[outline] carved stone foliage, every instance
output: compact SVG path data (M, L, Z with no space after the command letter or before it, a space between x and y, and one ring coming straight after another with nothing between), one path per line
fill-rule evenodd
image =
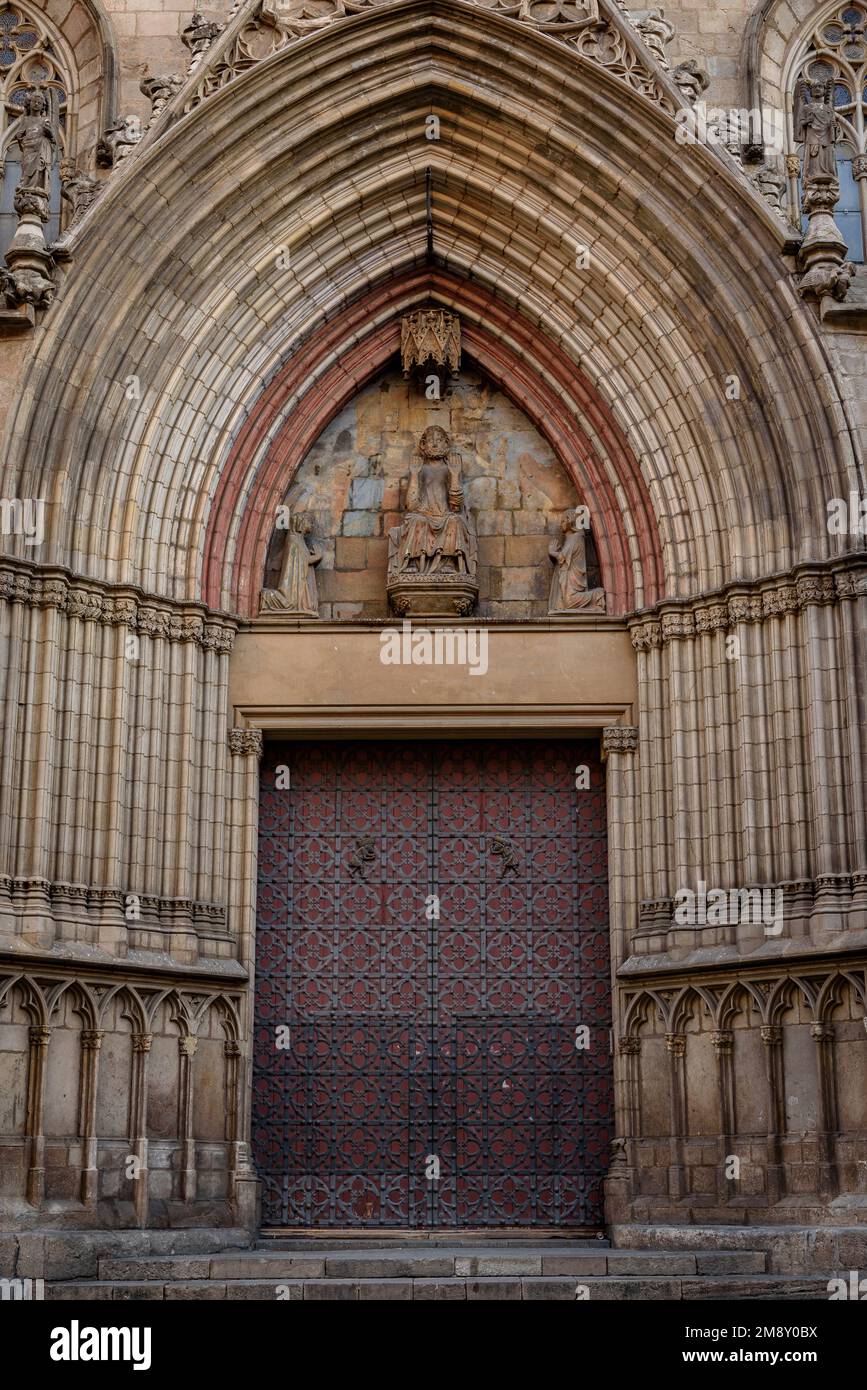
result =
M679 88L690 105L694 105L700 98L709 85L709 78L706 72L702 70L694 59L689 59L678 65L673 72L673 81Z
M478 596L477 571L477 543L474 522L465 507L460 455L453 450L447 432L435 425L424 431L411 464L405 491L405 515L402 524L389 529L387 593L396 612L403 616L465 616L471 612Z
M639 730L637 726L621 725L614 725L603 728L602 743L603 757L615 752L633 753L638 750L639 742Z
M70 232L74 229L97 200L105 187L105 182L77 170L71 162L63 162L61 166L61 197L70 204L72 214L60 243L64 243Z
M742 585L733 586L714 596L706 595L665 611L656 610L639 616L630 623L631 644L636 650L645 651L660 647L675 639L692 637L703 632L725 631L742 623L762 622L769 618L798 613L810 605L834 603L863 596L867 591L867 563L859 559L845 564L835 562L819 567L802 568L789 575L756 584L752 592L745 592Z
M112 626L121 625L148 636L165 638L171 641L194 642L210 652L227 653L233 648L235 625L205 610L192 612L179 605L169 605L114 586L98 585L92 581L86 586L62 571L44 572L23 562L4 559L0 568L0 598L38 608L55 608L71 617Z
M263 747L263 731L257 728L247 727L238 727L230 730L228 734L228 745L230 753L234 756L261 758Z
M496 13L529 25L574 49L580 56L603 67L672 114L678 109L677 98L664 81L665 48L671 29L660 10L650 12L641 36L652 54L651 63L632 34L625 12L618 6L596 0L470 0L485 13ZM239 13L222 34L205 39L201 25L191 26L183 38L194 54L189 72L200 70L199 80L185 98L183 110L188 111L261 59L331 24L390 2L386 0L260 0Z
M183 85L184 79L178 75L150 75L142 79L140 83L140 91L151 101L151 113L149 127L158 119L174 96Z
M401 319L401 361L404 375L408 377L414 368L437 370L456 375L460 370L461 352L460 321L457 315L436 309L415 311Z

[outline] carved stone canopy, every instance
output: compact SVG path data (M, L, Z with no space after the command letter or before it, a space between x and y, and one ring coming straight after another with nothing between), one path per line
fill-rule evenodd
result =
M415 368L456 376L460 370L461 352L460 322L457 315L438 309L417 310L401 319L401 359L404 376L408 377Z

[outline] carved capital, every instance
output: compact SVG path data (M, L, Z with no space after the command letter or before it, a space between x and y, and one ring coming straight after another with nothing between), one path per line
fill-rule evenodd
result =
M733 1053L733 1031L730 1029L719 1029L711 1032L712 1043L717 1053L725 1055Z
M632 753L637 752L639 739L639 730L637 726L616 725L603 728L602 735L602 744L603 758L615 752Z
M198 1038L194 1035L187 1034L179 1036L178 1043L180 1055L186 1057L191 1058L195 1056L197 1050Z
M638 1055L641 1050L641 1040L640 1036L634 1035L624 1035L619 1038L619 1050L622 1055Z
M677 1058L684 1058L686 1050L686 1035L681 1033L665 1033L665 1045L670 1054Z
M825 1022L812 1023L810 1028L811 1036L816 1040L820 1042L833 1042L835 1035L833 1024Z
M34 1025L29 1028L28 1033L29 1040L31 1047L38 1048L45 1048L49 1045L51 1034L51 1028L44 1026Z
M256 728L232 728L228 734L228 744L230 753L235 756L250 756L261 757L263 748L263 730Z
M81 1045L83 1050L88 1051L98 1051L101 1047L104 1036L104 1030L90 1029L83 1029L81 1033Z
M150 1052L154 1034L141 1032L133 1032L132 1037L132 1042L133 1052L141 1054Z
M778 1025L765 1025L760 1028L761 1041L765 1045L771 1047L782 1046L782 1027Z

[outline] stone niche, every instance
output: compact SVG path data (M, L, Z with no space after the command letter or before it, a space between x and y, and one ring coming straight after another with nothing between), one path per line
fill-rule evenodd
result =
M410 460L425 429L439 425L450 435L452 448L459 453L466 503L478 536L478 600L474 616L503 619L544 618L548 612L553 567L548 548L560 538L563 513L582 501L554 451L525 414L465 358L459 377L448 384L440 401L427 401L417 382L405 380L397 363L369 385L329 423L307 455L283 501L295 512L304 512L312 521L311 541L322 551L316 570L320 619L384 618L390 616L386 590L389 529L401 524ZM285 532L274 530L266 565L264 588L277 583ZM601 585L592 532L587 535L588 587Z

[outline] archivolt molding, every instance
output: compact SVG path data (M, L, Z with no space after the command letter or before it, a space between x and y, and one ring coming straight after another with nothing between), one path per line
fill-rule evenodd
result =
M676 639L690 638L705 632L726 631L743 623L760 623L769 618L799 613L810 606L834 604L867 596L867 553L859 553L846 559L821 565L806 565L795 568L787 575L749 585L734 583L714 594L706 594L689 601L665 600L652 614L645 612L634 615L629 624L632 646L640 652L664 646Z
M223 549L225 569L210 581L223 606L234 585L239 514L213 513L227 461L269 384L289 363L299 366L313 337L374 289L381 295L372 337L405 306L388 300L389 286L425 265L427 245L426 173L431 173L436 265L470 291L478 287L511 321L497 331L510 343L521 333L527 370L554 386L553 350L587 382L625 437L655 516L667 591L683 596L841 550L824 529L825 501L856 486L855 438L819 330L779 270L780 228L711 150L675 144L670 117L598 68L592 87L566 48L527 27L527 43L514 46L514 25L451 0L430 7L400 0L318 38L314 65L303 43L252 69L140 150L76 230L76 266L41 329L8 426L7 486L16 496L46 498L45 562L194 602L203 596L202 555ZM643 570L629 480L610 478L628 542L636 606L659 592ZM311 391L361 340L358 328L350 339L332 341ZM444 115L441 142L424 139L425 117L434 108ZM726 377L737 369L742 402L726 401ZM123 384L132 375L142 383L141 400L129 402ZM593 248L589 272L575 264L578 243ZM288 271L276 265L281 246L292 254Z

